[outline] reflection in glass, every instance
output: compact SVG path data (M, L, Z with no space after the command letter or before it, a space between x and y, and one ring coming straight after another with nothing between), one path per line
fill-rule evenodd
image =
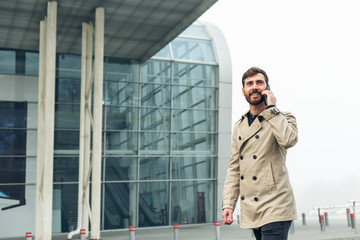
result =
M106 157L105 172L105 181L130 180L136 180L137 178L137 158L135 157L108 157L107 159Z
M141 145L140 150L142 154L167 154L169 151L169 133L161 132L142 132L140 138L141 136Z
M179 223L183 223L185 217L188 224L199 223L208 223L213 221L214 216L214 212L215 186L214 181L181 181L177 182L172 182L171 194L172 202L171 217L172 215L171 224Z
M78 181L79 161L78 157L67 157L63 156L65 157L54 157L54 172L53 181L56 182L76 182Z
M71 152L73 153L78 152L79 146L79 131L61 130L55 130L54 137L54 149L57 150L76 150Z
M172 106L171 105L170 99L171 99L170 85L166 85L148 84L142 84L141 87L141 105L144 106L168 107Z
M104 70L105 76L104 80L126 81L139 81L138 76L139 69L139 65L138 61L132 60L123 59L108 57L106 62L104 65Z
M211 40L195 39L193 39L178 37L171 42L172 49L174 56L175 59L182 59L199 61L208 62L216 62L213 48Z
M15 56L15 51L11 50L0 50L0 73L9 74L15 74L15 67L16 63Z
M201 38L210 38L210 37L204 26L195 24L192 24L185 30L179 35L182 36L189 36Z
M104 134L106 134L106 154L115 155L126 154L124 155L132 154L136 154L137 150L138 143L137 142L138 137L136 132L124 131L108 131Z
M130 106L138 106L138 98L139 100L138 87L139 86L137 83L123 82L108 81L107 84L107 101L106 99L107 104L113 105Z
M135 226L136 217L136 195L136 183L104 183L105 188L104 205L104 229L112 229L127 228L132 225Z
M0 129L0 155L26 155L26 136L27 138L26 130L2 129Z
M169 131L170 127L170 109L152 108L142 108L141 111L141 130L145 130L164 131Z
M55 102L77 103L80 103L80 99L81 85L80 79L69 79L57 78L56 82L55 95Z
M80 78L81 76L81 56L79 55L61 54L57 54L57 67L56 65L57 76L62 77Z
M132 108L107 106L106 108L105 106L106 118L106 129L109 130L137 130L138 128L138 108Z
M168 182L141 182L139 185L139 227L143 227L164 225L168 225L168 213L167 215L168 209Z
M38 75L39 65L38 67L39 59L39 54L36 52L26 52L25 54L26 58L25 67L25 74L28 75Z
M80 123L80 105L78 104L55 104L55 128L70 129L79 129Z
M175 154L215 154L215 146L216 134L204 133L173 133L172 138L172 143L173 143L172 147L174 155Z
M198 179L215 178L215 158L209 157L193 156L195 157L174 157L172 160L172 172L173 170L172 177L174 179Z
M25 102L0 102L0 128L26 128L27 122L27 103Z
M61 226L61 232L69 232L75 230L77 226L78 202L78 184L54 184L53 191L53 210L58 211L57 210L61 209L61 215L53 216L53 227L58 228ZM61 219L57 219L58 216ZM60 226L56 225L60 223Z
M144 157L140 159L140 179L143 180L152 180L169 179L169 158L163 157Z
M210 86L215 87L216 85L216 67L218 66L210 65L205 65L185 63L174 63L174 84L179 85L183 85L206 86Z
M141 82L165 83L170 83L171 79L171 62L149 60L141 65Z
M166 46L153 56L153 57L166 58L171 58L170 49L169 45L166 45Z
M173 86L173 106L175 107L186 108L199 108L212 109L216 109L216 88L193 87L187 86Z
M190 131L211 132L215 132L217 124L216 123L217 111L211 110L201 110L183 109L178 110L173 110L173 114L172 125L174 131Z

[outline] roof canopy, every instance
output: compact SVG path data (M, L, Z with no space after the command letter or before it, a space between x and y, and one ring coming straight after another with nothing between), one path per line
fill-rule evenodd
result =
M104 55L109 56L133 59L146 60L160 50L196 20L218 0L58 0L57 35L57 53L81 54L81 44L82 22L94 22L96 7L105 7L105 24ZM47 0L13 0L9 1L0 1L0 48L18 49L39 51L39 34L40 22L47 14Z

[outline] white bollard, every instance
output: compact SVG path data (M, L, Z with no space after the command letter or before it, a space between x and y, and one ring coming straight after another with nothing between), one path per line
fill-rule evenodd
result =
M184 217L183 224L187 224L187 217Z
M135 227L133 226L129 226L129 240L135 240Z
M302 225L305 226L306 224L306 217L305 213L302 213Z
M237 224L240 224L240 217L238 213L237 218Z
M347 218L348 226L350 227L353 225L351 225L350 210L348 207L346 210Z
M26 240L32 240L32 233L30 232L26 232Z
M174 240L179 240L179 224L174 224Z
M216 240L221 240L220 229L220 221L216 221L215 224L216 236Z
M290 234L294 234L295 232L295 230L294 221L291 221L290 230Z
M80 240L86 240L86 230L85 229L81 229L80 232Z
M320 215L320 228L322 232L325 231L326 231L325 223L324 219L324 215Z

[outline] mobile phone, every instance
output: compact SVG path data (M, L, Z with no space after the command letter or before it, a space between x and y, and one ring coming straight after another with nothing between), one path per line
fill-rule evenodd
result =
M267 97L266 93L264 96L263 94L263 98L265 105L268 105ZM268 83L267 86L265 90L270 90L270 86Z

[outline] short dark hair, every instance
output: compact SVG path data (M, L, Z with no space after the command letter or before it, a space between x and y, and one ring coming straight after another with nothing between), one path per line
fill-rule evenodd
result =
M266 83L268 86L268 77L265 71L257 67L252 67L249 69L243 74L242 79L242 84L244 88L244 82L246 78L251 77L259 73L263 74L265 78Z

